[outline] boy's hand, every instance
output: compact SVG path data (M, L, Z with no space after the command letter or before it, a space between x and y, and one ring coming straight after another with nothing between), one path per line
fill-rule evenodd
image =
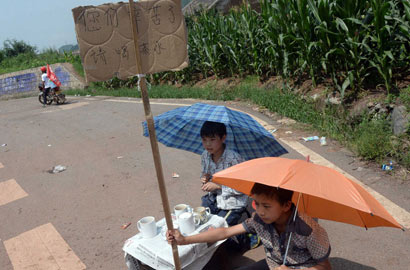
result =
M208 182L209 182L211 175L209 174L205 174L201 177L201 181L203 185L204 184Z
M169 244L172 244L174 242L178 245L182 245L186 244L185 237L179 232L180 231L175 229L173 230L168 230L166 234L167 240Z
M285 270L292 269L284 265L282 265L280 266L275 268L274 270Z
M201 189L204 191L209 192L215 191L216 190L221 189L221 186L215 183L211 182L208 182L204 184Z

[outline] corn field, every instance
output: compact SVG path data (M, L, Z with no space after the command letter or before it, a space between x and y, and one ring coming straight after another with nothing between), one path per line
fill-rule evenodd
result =
M188 31L189 67L179 72L167 72L151 75L154 82L165 81L188 82L214 75L218 77L257 75L263 78L274 76L297 79L310 78L314 85L326 81L343 97L348 94L354 94L367 87L382 87L389 94L395 87L395 80L401 75L409 72L410 62L410 2L406 0L395 0L391 1L375 0L264 0L260 2L260 11L256 12L248 6L243 6L224 15L211 11L203 11L186 19Z

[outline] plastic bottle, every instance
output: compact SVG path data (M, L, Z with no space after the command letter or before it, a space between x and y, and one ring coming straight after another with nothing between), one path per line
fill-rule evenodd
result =
M304 137L303 139L306 141L310 141L319 140L319 137L317 136L313 136L309 137Z
M327 137L321 137L320 140L320 145L322 146L326 146L327 145L326 138Z
M391 161L390 160L389 165L385 164L382 165L382 170L384 171L388 171L393 170L393 162Z

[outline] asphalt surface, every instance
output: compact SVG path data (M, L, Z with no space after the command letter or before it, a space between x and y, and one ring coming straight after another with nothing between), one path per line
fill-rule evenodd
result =
M69 97L69 104L42 108L36 97L4 101L0 101L0 183L13 179L26 192L26 196L0 205L0 270L14 270L10 253L4 246L7 241L45 224L51 224L87 269L126 269L122 247L126 239L138 233L136 223L142 216L153 215L157 220L163 217L163 213L149 140L142 136L141 122L145 120L143 106L138 99L102 97L89 98L83 97ZM320 220L320 224L328 231L332 247L330 261L334 269L410 269L410 232L390 228L373 228L368 230L350 225ZM315 141L302 144L338 166L403 209L407 214L410 210L410 183L396 178L382 171L376 166L362 162L335 142L328 140L328 146L322 147ZM161 157L170 206L183 202L198 207L202 193L199 180L200 166L200 155L166 147L160 144ZM227 103L212 103L222 104L248 112L277 128L275 136L289 140L301 142L300 137L314 135L307 133L255 111L245 104ZM195 100L152 100L152 113L156 115L185 104L194 104ZM233 265L240 265L264 258L263 248L259 247L233 259ZM306 158L285 144L289 152L285 157L302 159ZM66 171L53 174L49 171L56 165L66 166ZM29 256L25 250L15 250L12 258ZM128 228L122 230L121 225L131 223ZM174 172L179 174L180 178L171 178Z

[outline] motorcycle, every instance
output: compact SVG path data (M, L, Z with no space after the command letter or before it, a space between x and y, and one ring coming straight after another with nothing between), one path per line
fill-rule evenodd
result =
M40 91L38 98L40 103L50 105L53 101L59 105L62 104L64 104L66 100L65 95L66 94L63 94L61 89L58 87L50 89L46 98L46 102L44 103L44 98L43 91L44 93L44 88L42 84L39 84L38 87Z

